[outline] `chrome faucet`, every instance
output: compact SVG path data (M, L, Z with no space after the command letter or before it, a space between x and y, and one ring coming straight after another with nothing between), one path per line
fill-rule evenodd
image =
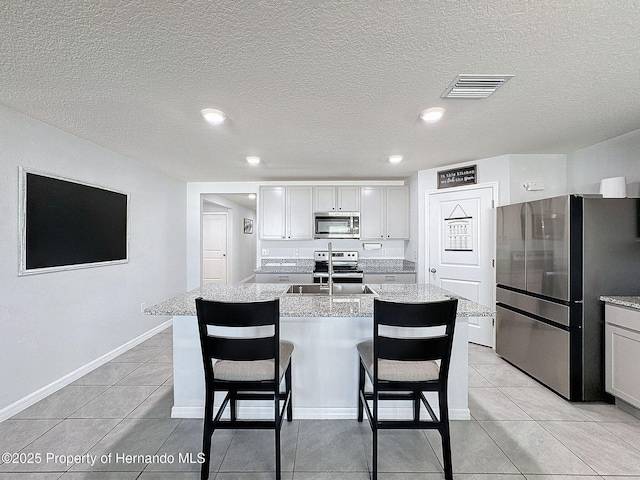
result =
M330 296L333 295L333 263L332 246L332 242L328 242L328 278L327 280L328 292Z

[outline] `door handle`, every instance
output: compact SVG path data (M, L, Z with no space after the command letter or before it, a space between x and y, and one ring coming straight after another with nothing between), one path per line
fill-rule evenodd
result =
M435 268L431 268L429 271L431 272L429 273L434 273L434 274L436 273L436 269Z

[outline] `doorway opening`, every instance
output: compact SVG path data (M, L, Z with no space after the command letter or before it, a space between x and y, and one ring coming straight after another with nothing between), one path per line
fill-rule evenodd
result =
M254 281L254 272L256 260L257 236L256 220L257 202L255 194L243 193L212 193L201 195L201 285L212 283L242 283Z

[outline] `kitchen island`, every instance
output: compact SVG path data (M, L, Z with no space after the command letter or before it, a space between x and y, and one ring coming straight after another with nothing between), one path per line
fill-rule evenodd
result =
M286 285L265 283L244 283L246 284L208 285L191 291L146 309L145 313L151 315L173 316L174 382L174 402L172 418L202 418L204 399L204 376L199 343L196 313L194 300L199 297L210 300L241 302L270 300L280 297L281 339L294 342L293 365L293 399L294 417L298 419L356 419L358 359L356 346L361 340L372 338L373 320L373 295L315 295L285 294ZM370 286L381 299L402 302L419 302L443 300L452 297L459 298L458 312L449 379L449 405L451 419L469 419L468 396L468 352L467 317L494 316L492 310L429 284L375 284ZM272 414L272 406L245 403L240 405L239 412L254 417L268 416ZM385 409L385 415L399 418L411 411L411 406L399 404Z

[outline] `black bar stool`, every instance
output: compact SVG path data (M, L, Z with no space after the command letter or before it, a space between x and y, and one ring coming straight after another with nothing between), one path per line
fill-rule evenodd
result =
M360 359L359 380L358 422L362 422L365 409L373 434L372 480L377 480L378 429L437 429L442 438L445 480L453 480L447 394L447 385L458 299L424 303L400 303L385 301L375 298L374 303L374 328L373 341L360 342L357 347ZM407 400L413 402L413 418L408 420L380 420L379 415L379 400ZM439 419L424 395L426 391L438 393L439 407ZM442 327L443 332L432 334L416 331L416 327ZM380 334L380 326L385 327L403 327L394 329L393 336ZM427 422L420 419L421 402L431 417ZM366 376L371 380L372 392L365 391ZM412 330L411 336L401 336L400 331ZM368 405L371 400L373 408Z
M277 480L281 478L281 451L280 433L285 410L287 420L292 421L291 380L291 359L293 344L279 340L279 299L261 302L237 303L209 301L198 298L196 302L198 322L205 376L205 408L203 442L204 461L201 468L201 480L209 478L211 440L215 429L275 429L275 463ZM274 420L238 420L237 415L237 400L269 400L274 402ZM227 392L219 410L214 414L214 395L216 391ZM255 327L272 327L270 335L256 334ZM224 327L224 335L208 332L210 327ZM230 406L230 419L222 419L226 406ZM284 378L284 392L279 388Z

